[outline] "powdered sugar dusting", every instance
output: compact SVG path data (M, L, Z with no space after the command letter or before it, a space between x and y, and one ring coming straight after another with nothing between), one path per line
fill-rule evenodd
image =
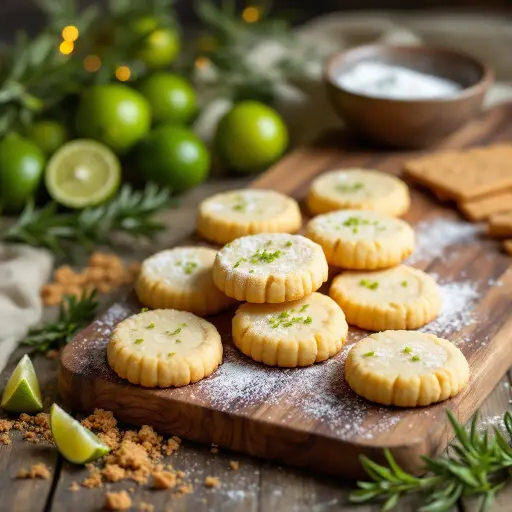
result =
M443 256L449 247L457 245L465 245L476 241L479 231L478 226L464 221L442 218L438 218L434 220L422 221L415 226L416 240L416 245L415 252L405 263L412 264L421 261L430 261L436 258Z

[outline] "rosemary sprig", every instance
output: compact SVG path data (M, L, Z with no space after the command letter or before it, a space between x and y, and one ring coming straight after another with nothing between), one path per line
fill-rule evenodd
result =
M114 199L102 205L86 208L78 212L58 213L56 205L52 203L40 209L29 203L15 224L0 231L0 241L15 243L25 243L35 246L45 247L56 253L62 254L66 252L66 243L80 243L88 248L98 245L111 243L113 232L121 232L134 237L152 238L166 227L154 219L154 215L170 205L170 195L168 190L159 188L150 182L143 191L134 191L126 184Z
M65 296L60 306L59 314L56 321L45 325L41 327L30 330L26 339L21 342L24 345L32 347L35 352L45 352L51 349L57 348L68 343L74 336L78 332L92 321L96 315L97 309L99 304L96 290L89 292L84 291L80 298L73 296Z
M426 476L418 478L401 469L389 450L385 450L388 467L376 463L362 455L360 460L365 470L372 480L371 482L358 482L359 489L350 494L350 501L360 503L376 500L384 501L382 511L389 511L395 507L404 494L425 493L425 504L419 511L424 512L442 512L450 510L461 497L470 495L482 497L481 511L488 510L496 495L506 484L509 479L512 466L512 415L507 411L503 419L508 439L495 427L495 436L490 438L487 431L482 434L477 432L477 413L473 418L469 433L455 418L451 412L447 411L448 418L455 433L455 442L451 447L454 455L445 455L435 459L424 457Z

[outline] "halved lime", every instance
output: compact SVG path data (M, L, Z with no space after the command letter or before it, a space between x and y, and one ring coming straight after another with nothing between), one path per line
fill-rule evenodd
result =
M42 398L36 374L32 363L28 355L24 355L16 367L8 381L2 396L1 407L7 411L21 413L32 413L41 411L43 408Z
M106 445L94 434L69 415L60 407L54 403L51 408L50 413L50 427L55 444L60 454L70 462L77 464L82 464L93 461L101 457L106 455L110 452L110 448Z
M106 146L96 141L85 139L78 139L63 145L51 158L48 162L45 174L45 183L50 196L58 203L71 208L82 208L99 204L111 198L118 190L121 179L121 169L119 160L113 152Z

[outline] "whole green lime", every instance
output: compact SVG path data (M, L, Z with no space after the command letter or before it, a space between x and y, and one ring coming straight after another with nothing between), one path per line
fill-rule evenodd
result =
M224 162L234 170L244 173L256 172L274 163L284 152L288 144L288 133L286 125L280 115L273 109L259 102L248 100L236 104L221 120L218 125L215 136L215 145L219 155Z
M137 159L138 169L144 179L169 187L175 192L181 192L203 182L207 177L210 166L210 160L209 153L204 143L190 130L182 126L170 125L161 125L149 134L140 144L137 148Z
M152 75L141 83L140 91L149 102L151 109L153 121L157 123L167 122L171 122L179 124L187 124L192 120L197 111L197 104L195 92L190 82L181 76L167 72L161 71Z
M150 106L142 94L126 85L115 83L111 84L94 86L88 89L81 98L76 112L75 123L77 132L80 137L95 139L109 146L116 152L120 154L125 152L148 133L151 123Z
M68 140L68 134L64 124L51 120L42 120L34 123L32 125L29 129L27 135L43 152L46 156L50 156Z
M132 30L137 34L146 35L143 39L134 56L151 69L158 69L166 67L173 62L178 55L180 50L180 40L178 32L174 29L169 27L161 27L156 19L152 17L142 17L134 21L131 25Z
M11 133L0 141L0 205L3 211L12 212L20 211L25 205L27 201L33 197L40 183L44 169L45 161L44 155L37 145L30 140Z

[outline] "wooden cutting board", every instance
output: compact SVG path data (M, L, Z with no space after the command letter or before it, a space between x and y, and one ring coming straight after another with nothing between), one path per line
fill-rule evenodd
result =
M214 375L196 384L177 389L155 390L134 386L118 378L107 366L105 349L113 324L138 311L141 306L132 294L83 331L63 352L60 368L59 391L66 403L76 410L109 409L127 423L152 425L159 431L322 472L354 478L362 475L357 456L363 453L377 459L382 458L382 448L389 447L406 470L417 470L422 454L434 455L445 449L450 437L444 409L450 408L464 423L474 413L512 363L512 274L509 270L512 259L499 251L499 244L480 235L451 208L440 203L428 192L412 187L412 208L405 218L416 227L419 248L413 257L414 265L436 275L445 296L444 313L427 329L457 343L469 360L472 374L469 387L454 399L431 407L404 410L377 406L357 397L344 383L343 370L347 349L329 361L302 369L268 368L249 360L233 347L230 336L231 311L210 319L219 327L225 347L224 362ZM312 146L296 150L254 181L252 187L274 189L302 200L313 177L329 169L355 166L375 168L398 174L404 160L418 153L387 152L358 146L340 133L332 133L323 137ZM444 143L442 148L478 145L507 140L512 142L512 106L504 106L489 112ZM351 329L347 347L365 334L361 330Z

